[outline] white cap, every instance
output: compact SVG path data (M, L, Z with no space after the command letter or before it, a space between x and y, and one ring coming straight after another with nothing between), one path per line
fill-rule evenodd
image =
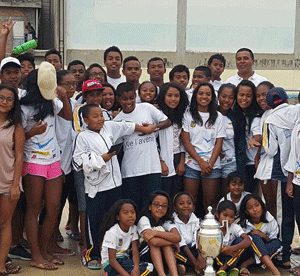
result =
M1 62L0 69L2 70L4 66L5 66L10 63L12 63L16 65L18 65L18 67L21 67L20 61L16 58L12 57L6 57L8 58L4 58Z
M57 97L55 90L57 86L57 80L55 67L50 63L45 61L43 61L39 67L38 72L37 83L40 91L44 99L48 100L52 100Z

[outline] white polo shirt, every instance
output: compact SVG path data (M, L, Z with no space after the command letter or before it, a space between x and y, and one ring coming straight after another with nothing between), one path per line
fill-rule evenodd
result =
M266 78L255 73L255 70L253 74L248 80L253 82L256 87L262 82L264 81L268 81L267 78ZM236 86L244 79L238 75L238 73L235 74L235 75L226 79L225 83L230 83Z

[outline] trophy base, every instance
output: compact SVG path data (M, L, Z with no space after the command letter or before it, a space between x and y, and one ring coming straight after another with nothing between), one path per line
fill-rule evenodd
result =
M213 267L213 258L211 257L207 257L206 260L207 266L205 270L204 271L204 276L216 276L216 273Z

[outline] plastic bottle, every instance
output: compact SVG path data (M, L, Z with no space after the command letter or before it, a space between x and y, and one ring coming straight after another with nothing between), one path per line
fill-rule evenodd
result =
M16 55L19 55L32 49L37 47L37 43L36 40L31 40L21 45L17 46L13 49L13 53Z

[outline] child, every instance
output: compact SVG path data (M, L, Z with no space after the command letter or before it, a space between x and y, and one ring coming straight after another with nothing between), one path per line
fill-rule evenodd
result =
M259 142L261 138L260 119L262 112L256 101L256 87L250 80L242 80L236 88L236 101L233 107L234 115L234 121L238 122L234 126L234 137L237 166L237 171L246 177L246 183L245 190L249 192L255 192L258 186L258 181L253 177L256 171L254 161L258 148L256 147L247 148L248 141L252 138Z
M284 170L284 167L287 162L291 147L291 133L299 117L299 106L295 105L289 105L287 102L288 96L284 89L276 86L268 91L266 99L267 103L272 109L268 116L264 121L263 134L263 140L262 145L267 156L269 156L269 161L264 167L266 179L280 180L281 184L282 216L281 230L282 228L282 239L283 250L282 259L282 267L286 268L290 268L290 247L293 239L294 227L293 199L291 198L285 193L286 189L288 172Z
M60 222L61 216L67 197L69 202L69 210L70 230L66 232L72 239L79 240L78 219L78 208L76 192L74 184L74 177L72 169L73 139L74 140L76 134L72 126L72 122L64 119L56 115L55 129L57 138L61 151L61 168L64 174L64 179L61 202L61 210L59 218L59 224ZM76 81L74 75L70 71L62 70L57 73L57 82L59 86L63 87L66 91L72 110L73 112L77 104L76 100L72 98L75 92L76 86ZM51 251L55 253L62 253L71 254L74 252L67 249L63 249L55 243ZM58 226L57 228L57 232L60 233ZM56 242L56 239L53 240Z
M1 153L0 170L0 223L1 227L0 234L0 275L6 275L16 273L21 270L21 267L5 263L8 255L12 240L12 217L22 189L21 176L25 138L24 131L21 124L22 122L21 112L17 90L14 88L1 84L0 87L0 149Z
M238 172L231 172L226 179L227 183L227 186L229 190L229 193L219 201L219 205L221 201L227 200L231 201L235 204L237 212L237 214L239 214L240 208L241 203L244 197L248 194L251 194L248 192L244 191L245 185L245 178L237 173Z
M211 71L212 76L211 79L211 83L216 91L218 91L220 87L223 83L221 76L224 71L226 65L226 61L223 55L221 54L215 54L211 56L208 61L208 67Z
M173 221L174 221L172 216L173 212L173 207L169 195L163 191L156 191L151 194L151 198L140 213L140 218L138 224L138 233L142 236L142 240L140 248L140 254L141 260L153 263L156 271L158 275L166 276L163 261L163 257L169 269L170 275L178 275L173 247L178 248L178 244L181 240L180 235Z
M260 185L261 186L265 201L267 210L275 217L277 217L277 180L268 179L268 170L265 170L266 166L270 162L272 158L265 153L264 149L261 145L261 141L257 141L260 145L257 153L255 157L255 161L256 171L255 178L259 179ZM260 128L263 135L263 127L265 119L272 113L272 108L267 105L266 98L267 93L270 89L274 88L274 85L268 81L263 81L257 86L256 93L256 98L258 104L264 112L261 118ZM250 140L247 145L249 145Z
M55 49L49 49L45 54L45 61L46 61L52 64L55 68L56 72L61 71L63 67L62 62L62 57L60 53L60 52Z
M142 275L147 275L153 271L153 265L149 263L139 261L138 239L137 226L135 225L137 208L135 203L131 200L125 199L117 200L104 217L100 232L100 241L102 245L101 256L103 267L108 276L121 275L131 275L135 276ZM129 257L129 250L131 246L132 258Z
M216 207L218 194L218 182L221 175L220 170L220 160L219 156L222 148L223 137L226 137L223 120L223 116L217 111L216 96L212 85L208 83L200 83L194 90L191 102L190 109L184 114L183 129L181 135L182 143L186 150L184 179L185 191L189 192L196 200L201 179L202 181L202 191L204 195L211 195L203 197L205 211L210 206Z
M160 154L162 167L166 166L167 171L166 176L168 177L162 177L162 189L168 193L172 197L182 189L183 183L184 163L185 153L180 140L180 136L182 128L182 122L184 113L188 104L188 99L184 90L179 86L174 83L166 83L160 88L160 92L157 100L160 110L172 121L172 126L159 132L159 140L161 149Z
M211 78L211 70L206 66L199 66L194 69L194 70L192 78L192 89L195 89L199 83L204 83L210 82Z
M115 46L110 46L112 47L107 48L104 53L104 62L107 72L107 80L105 80L109 83L116 89L119 84L123 82L126 82L126 78L120 74L120 69L122 65L123 56L122 53L119 48Z
M241 216L240 224L244 231L249 234L252 240L251 246L252 256L241 264L241 268L247 268L249 265L262 262L267 268L271 270L272 275L281 275L275 265L273 264L272 259L275 256L280 252L281 246L280 240L278 239L279 229L277 222L273 216L266 210L265 206L260 197L254 194L248 194L243 200L241 204L240 212ZM248 271L244 270L243 276ZM242 269L241 269L240 273L242 274Z
M147 102L151 104L155 104L158 92L157 86L152 82L150 81L145 81L139 86L138 91L138 95L140 99L141 102Z
M96 104L100 105L102 101L102 94L104 89L102 85L99 81L95 80L86 80L82 88L82 93L84 104L81 104L77 105L73 113L73 127L77 133L79 133L86 128L86 125L82 117L82 109L85 104ZM112 119L108 112L104 109L103 108L103 113L105 120L110 120Z
M136 91L137 91L140 85L139 80L142 73L141 65L139 59L134 56L130 56L126 58L125 58L123 62L123 74L126 78L126 81L134 85Z
M224 121L226 136L223 141L220 164L221 162L221 175L222 195L225 195L227 186L225 182L228 175L232 172L236 171L236 159L235 155L234 134L234 128L233 126L234 122L234 118L233 114L232 107L236 98L235 95L235 86L231 84L223 84L218 91L218 97L219 103L218 110L224 117Z
M226 271L228 268L232 268L227 275L232 276L238 276L240 271L236 268L236 264L238 259L246 248L250 246L251 242L250 238L248 236L239 225L235 224L234 221L237 214L235 205L230 200L225 200L220 202L217 208L216 215L215 213L216 218L222 227L221 228L224 237L223 240L223 244L220 255L216 259L219 269L217 272L217 275L222 276L226 276ZM228 224L224 223L227 219Z
M21 78L22 80L19 86L20 86L20 88L24 89L26 84L26 78L29 73L33 70L35 69L35 61L34 57L31 53L27 52L23 54L18 56L17 59L20 61L21 65Z
M85 65L81 60L72 60L68 65L67 70L71 72L71 73L75 78L76 83L75 92L79 93L82 89L83 81L84 83L85 74L86 70Z
M156 127L152 125L145 127L129 122L117 122L109 121L104 123L103 113L99 105L89 104L83 107L82 111L84 120L89 128L79 134L76 139L75 149L73 155L73 161L76 168L83 167L84 175L84 180L86 204L86 217L88 233L86 237L88 244L88 250L85 256L88 263L88 267L92 269L100 269L100 264L98 260L100 257L99 229L105 212L111 207L113 203L121 197L121 175L119 166L115 152L109 152L109 150L119 138L126 135L130 135L135 131L143 132L145 134L149 134L155 131Z
M162 58L158 57L154 57L150 59L147 64L147 73L148 73L150 77L150 81L154 83L157 87L161 87L164 83L164 75L166 72L166 67L165 62Z
M189 69L184 65L175 65L177 66L173 67L169 74L169 78L170 82L173 82L180 86L185 90L189 82L190 74Z
M122 189L123 197L135 200L139 209L144 205L145 200L147 200L152 192L161 188L161 169L156 141L156 136L154 133L141 137L136 133L135 133L125 138L123 146L124 154L121 168L123 181ZM141 103L136 105L136 95L135 90L132 84L126 82L119 85L117 89L117 99L123 109L114 119L114 121L122 121L122 120L134 122L141 125L144 124L153 124L160 130L170 126L171 124L170 120L161 112L149 103Z
M86 80L96 80L100 82L102 84L103 82L107 82L107 76L105 71L102 66L97 63L92 63L85 72L84 80L82 86ZM82 91L78 93L76 94L75 99L78 103L79 104L83 104L85 100L84 100ZM80 89L82 90L82 88Z
M57 87L56 78L56 72L54 66L47 62L43 62L40 66L38 71L34 70L28 76L27 93L21 100L21 104L23 120L23 126L25 130L26 140L24 154L24 159L22 175L25 183L25 191L27 206L25 219L27 236L31 251L32 257L30 265L39 268L52 270L57 268L56 264L62 264L64 263L55 256L49 254L49 242L53 234L59 213L63 181L60 163L60 151L55 132L55 115L58 115L67 120L72 120L72 112L70 104L65 91L62 87ZM45 203L46 213L44 220L39 233L37 222L43 203ZM58 96L60 100L55 97Z
M181 236L181 240L179 244L180 248L180 252L176 254L177 262L180 262L177 266L180 275L185 275L186 269L185 265L187 264L192 266L197 275L202 274L206 266L206 262L204 258L200 255L196 247L197 237L197 232L200 227L200 222L193 212L195 208L194 201L192 197L189 193L185 192L181 192L176 194L173 201L175 210L174 215L174 221L177 228Z
M102 85L104 89L102 94L102 98L101 107L107 110L108 114L112 116L112 118L116 117L119 113L121 109L119 104L116 100L116 91L113 86L106 82L103 82Z

